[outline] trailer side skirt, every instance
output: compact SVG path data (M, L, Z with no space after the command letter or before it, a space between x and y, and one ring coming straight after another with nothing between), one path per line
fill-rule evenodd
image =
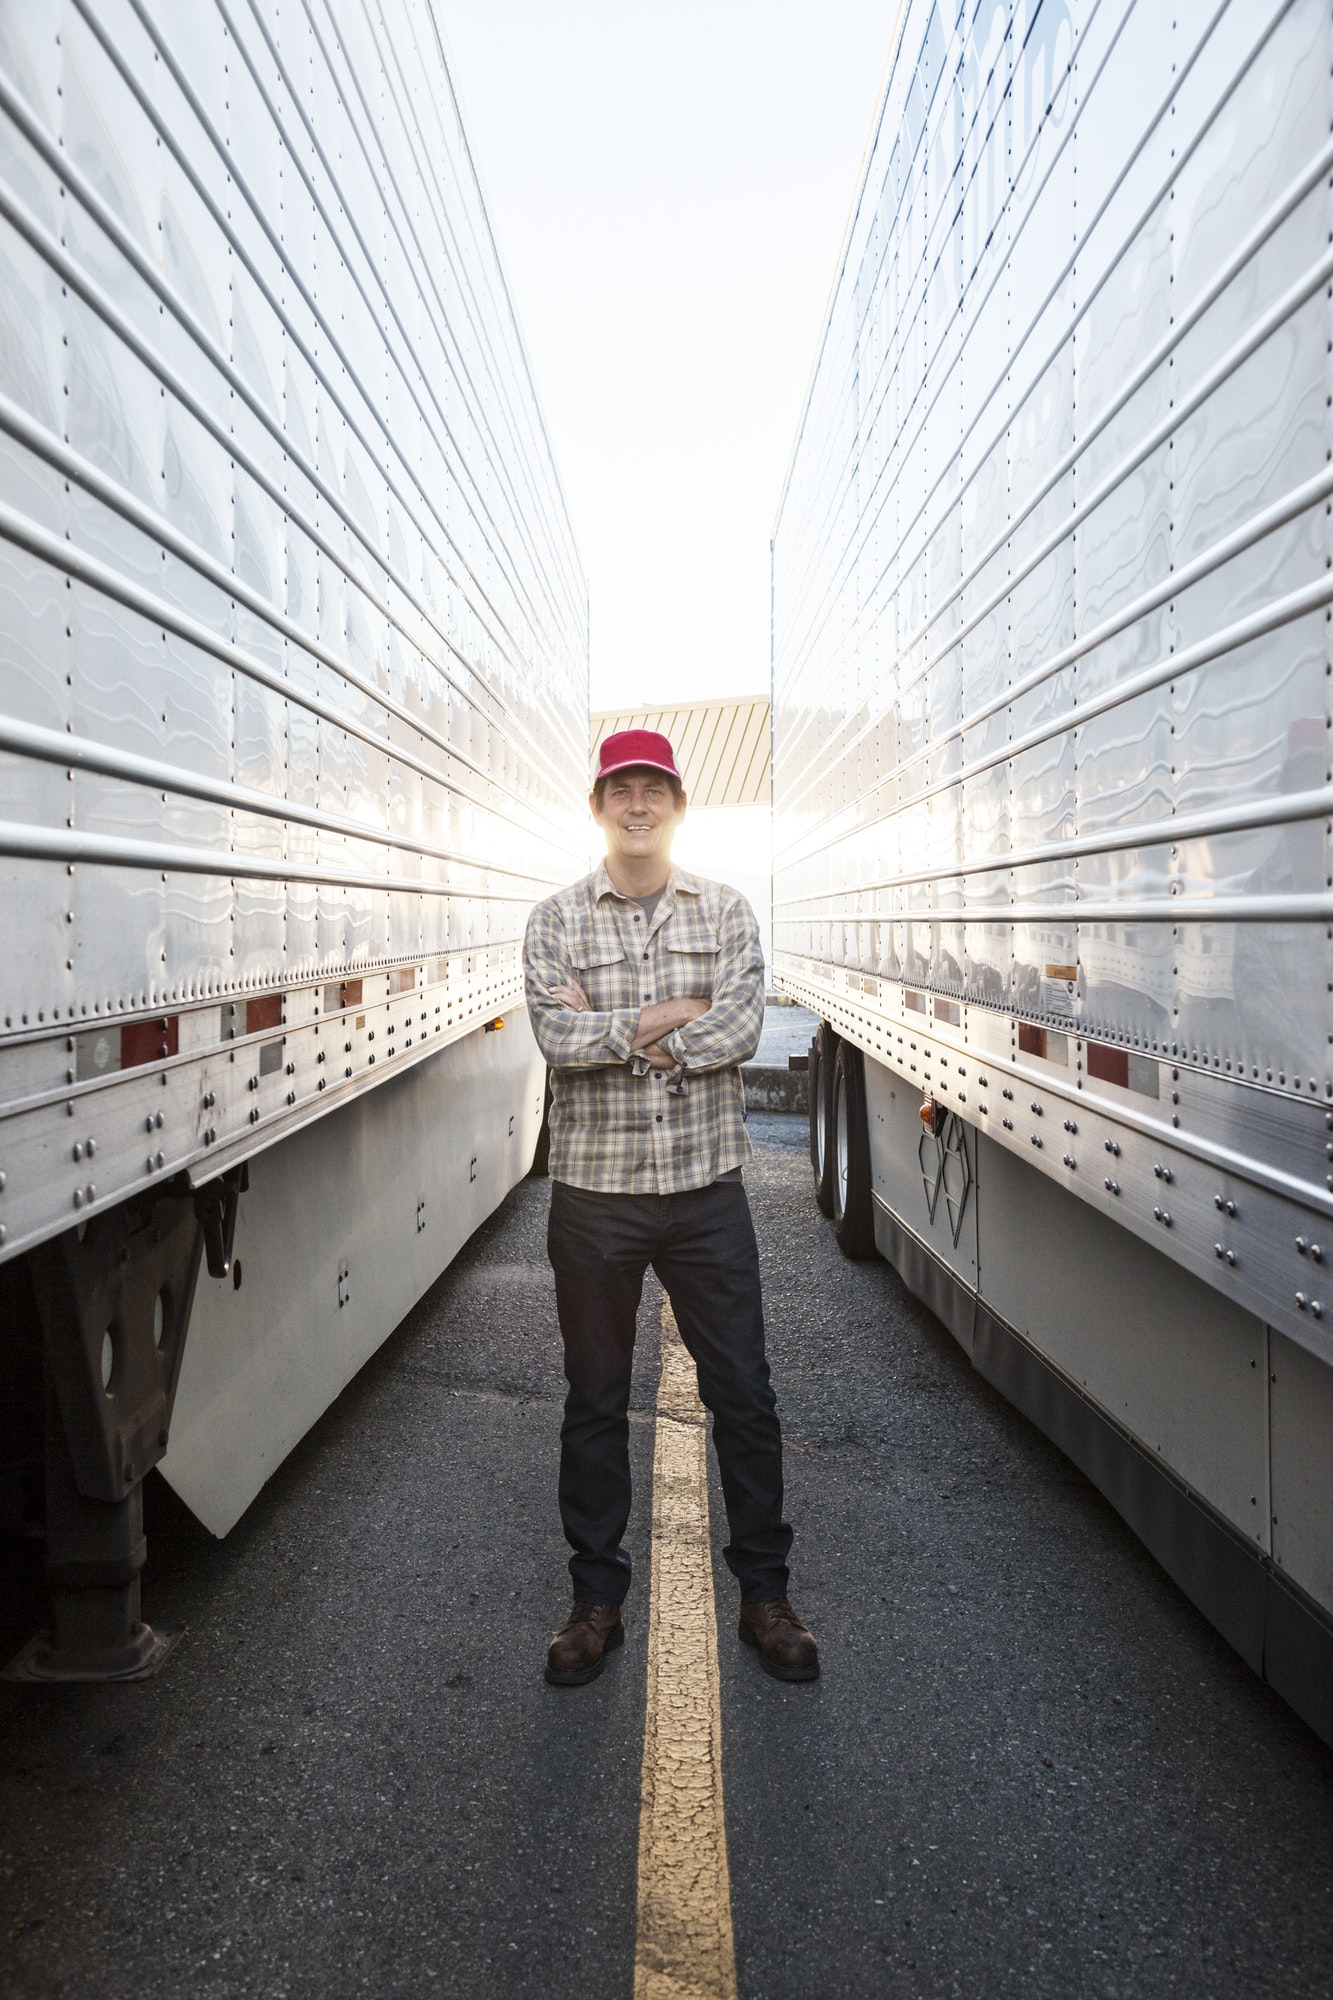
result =
M524 1009L508 1014L504 1032L477 1031L256 1157L238 1218L233 1257L242 1282L199 1282L163 1474L199 1519L219 1537L230 1530L273 1472L530 1167L541 1122L545 1071Z
M1333 1529L1317 1497L1326 1483L1320 1446L1333 1420L1333 1374L1321 1362L974 1130L957 1124L966 1160L949 1190L941 1183L931 1215L932 1145L922 1146L917 1093L902 1077L867 1057L866 1072L878 1248L908 1286L943 1322L979 1371L1080 1468L1216 1629L1326 1741L1333 1741Z

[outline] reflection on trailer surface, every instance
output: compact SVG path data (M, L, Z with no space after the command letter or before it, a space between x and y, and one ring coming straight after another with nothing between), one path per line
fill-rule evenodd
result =
M1315 1726L1333 1736L1333 1286L1333 1152L1330 654L1333 22L1321 0L1151 10L1122 0L980 0L957 19L920 0L907 6L774 534L775 968L781 984L825 1017L816 1053L817 1182L852 1250L876 1243L952 1326L978 1364L1090 1471L1199 1605Z

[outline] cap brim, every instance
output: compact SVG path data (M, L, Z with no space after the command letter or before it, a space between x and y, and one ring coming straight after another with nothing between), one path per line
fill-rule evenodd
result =
M674 778L683 785L683 779L677 768L654 759L641 756L636 756L622 760L612 765L598 768L594 775L594 783L621 770L630 769L656 769Z

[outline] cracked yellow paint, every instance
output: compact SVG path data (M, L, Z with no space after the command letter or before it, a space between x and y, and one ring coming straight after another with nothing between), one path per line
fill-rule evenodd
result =
M662 1366L657 1403L653 1482L651 1602L639 1844L635 2000L736 2000L737 1992L722 1784L720 1701L707 1482L705 1413L698 1397L694 1367L681 1340L668 1301L662 1310Z

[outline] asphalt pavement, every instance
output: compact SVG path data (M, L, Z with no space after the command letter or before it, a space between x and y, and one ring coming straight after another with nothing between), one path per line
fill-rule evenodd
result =
M543 1237L548 1185L528 1180L515 1191L219 1545L156 1482L149 1497L148 1615L190 1628L162 1676L134 1686L55 1690L0 1684L0 1991L16 2000L155 2000L155 1996L537 1996L631 2000L658 1295L645 1296L632 1428L637 1498L628 1644L589 1688L554 1691L541 1680L542 1651L569 1595L554 1497L562 1377ZM885 1263L847 1264L812 1204L802 1122L759 1115L749 1182L765 1259L770 1346L787 1435L794 1599L820 1636L824 1673L812 1686L774 1684L735 1640L733 1582L717 1558L724 1784L739 1990L744 2000L850 1996L1324 1996L1333 1990L1333 1756L1219 1640L1072 1466L991 1390ZM714 1481L714 1545L724 1540Z

